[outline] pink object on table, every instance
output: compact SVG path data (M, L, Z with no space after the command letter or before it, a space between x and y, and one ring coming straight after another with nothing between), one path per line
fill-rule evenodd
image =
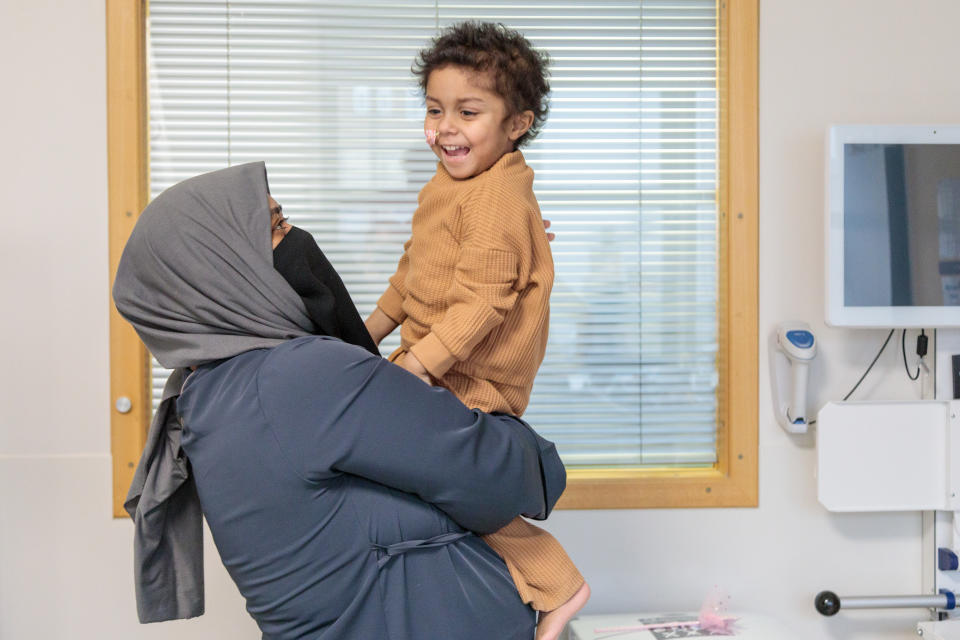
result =
M725 615L730 598L729 596L725 594L715 585L708 594L700 610L698 621L700 629L707 631L728 633L732 632L732 625L735 619Z

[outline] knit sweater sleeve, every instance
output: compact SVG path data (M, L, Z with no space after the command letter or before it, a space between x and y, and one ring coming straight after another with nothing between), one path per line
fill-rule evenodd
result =
M409 266L409 260L408 251L412 241L412 237L404 245L404 251L399 261L396 272L390 277L388 287L378 300L377 305L386 315L399 324L403 322L407 315L403 310L402 305L407 292L405 282Z
M453 283L448 293L448 307L441 320L433 324L430 332L410 350L433 377L441 378L455 362L466 360L474 349L492 330L503 322L506 314L513 308L518 296L517 284L522 255L530 250L528 219L525 202L508 186L492 180L465 199L460 206L458 223L460 244Z

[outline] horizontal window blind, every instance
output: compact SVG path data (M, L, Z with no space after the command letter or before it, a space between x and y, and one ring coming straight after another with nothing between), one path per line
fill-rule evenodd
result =
M409 68L417 52L444 26L466 19L498 21L519 30L552 57L551 111L541 136L523 151L536 174L534 192L558 236L552 245L556 271L548 348L525 419L556 444L568 466L710 465L716 461L717 317L717 152L716 3L711 0L645 0L629 2L452 2L194 1L151 1L148 8L148 70L151 197L183 178L256 159L266 161L272 192L294 224L310 231L342 275L363 316L369 314L393 271L409 233L417 193L435 172L436 158L422 140L423 103ZM154 362L153 386L156 402L167 374ZM399 344L397 331L380 346L386 355Z

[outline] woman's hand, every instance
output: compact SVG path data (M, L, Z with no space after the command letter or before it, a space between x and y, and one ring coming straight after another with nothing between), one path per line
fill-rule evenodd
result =
M433 382L430 375L420 361L416 357L414 354L408 351L404 354L399 363L401 367L412 373L429 385L433 387Z

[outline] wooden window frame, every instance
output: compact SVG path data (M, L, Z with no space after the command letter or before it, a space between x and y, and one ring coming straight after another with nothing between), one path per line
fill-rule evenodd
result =
M719 110L718 171L719 253L717 463L709 469L569 470L567 489L557 508L582 509L693 507L756 507L758 493L758 0L719 0L718 55ZM145 25L147 11L146 0L106 0L110 287L125 243L148 198L148 166ZM122 506L146 438L151 410L149 354L130 325L119 316L111 302L110 317L111 413L111 443L113 463L113 512L116 517L126 516Z
M145 68L145 25L146 9L145 0L106 0L107 67L107 111L109 250L109 284L111 291L122 250L148 198L148 155ZM112 302L111 296L109 325L110 331L111 446L113 465L113 513L116 518L126 516L123 504L145 442L151 414L150 363L148 352L129 323L120 316Z

